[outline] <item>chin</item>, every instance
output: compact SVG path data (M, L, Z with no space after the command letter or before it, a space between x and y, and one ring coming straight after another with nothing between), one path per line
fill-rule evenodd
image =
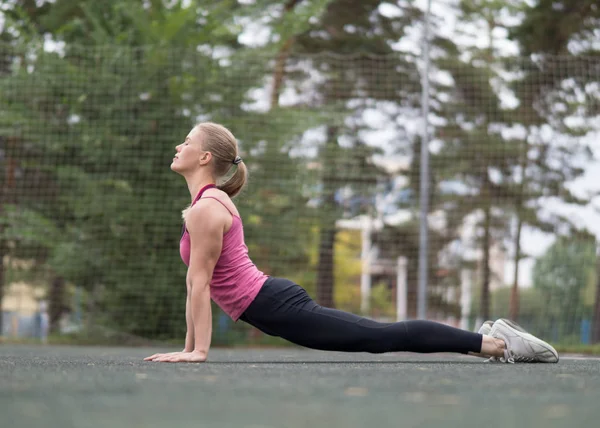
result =
M185 168L181 168L181 166L177 165L171 164L170 169L174 172L181 176L183 176L185 177L187 171Z

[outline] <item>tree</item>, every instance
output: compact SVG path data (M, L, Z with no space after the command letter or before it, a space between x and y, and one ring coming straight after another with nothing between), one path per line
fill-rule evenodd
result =
M600 10L594 1L551 1L541 0L532 6L522 4L520 8L524 15L522 22L509 30L510 37L518 43L520 49L525 56L537 55L533 61L522 60L512 63L508 68L523 75L521 79L516 79L512 87L520 102L515 115L527 130L523 143L523 148L516 194L517 230L515 244L515 277L511 299L511 317L518 313L518 291L517 282L520 257L520 239L522 227L526 225L546 231L574 228L568 219L556 216L550 221L541 221L537 207L532 209L531 202L545 196L553 195L570 204L583 205L587 203L587 198L577 197L570 191L567 183L582 175L584 171L577 163L582 159L590 159L591 154L586 146L574 142L566 147L559 147L551 140L558 140L557 135L544 141L541 136L543 127L551 124L555 132L576 137L586 132L585 126L569 127L566 118L574 115L582 117L593 115L597 108L586 100L578 100L572 96L577 91L589 93L590 74L594 65L583 56L593 54L593 29L597 27L600 17ZM571 90L564 90L563 82L570 82ZM563 54L562 58L547 56Z
M444 124L438 127L434 135L444 143L435 157L438 163L436 170L439 175L438 181L449 183L451 190L445 196L446 209L453 212L450 216L462 220L474 213L480 218L477 223L478 232L475 244L481 249L481 316L487 320L490 315L489 287L491 278L490 251L493 244L502 245L502 237L507 227L508 178L518 156L518 148L502 136L502 126L508 121L508 114L502 106L499 96L493 85L493 80L499 75L494 60L496 53L492 35L496 23L490 10L484 8L482 12L489 42L485 49L470 48L465 60L460 59L459 47L449 40L437 40L444 49L444 55L435 61L435 66L451 75L452 83L435 85L434 106L433 112L444 120ZM473 10L467 12L468 19L473 19Z
M540 210L541 201L546 197L558 198L568 204L579 205L586 203L586 198L577 197L570 191L567 183L583 174L580 161L589 157L589 150L583 145L560 146L551 138L544 138L542 130L550 125L555 133L577 136L577 130L566 128L564 118L583 106L578 102L571 101L570 108L561 113L552 105L560 98L565 99L557 85L573 74L562 72L563 68L544 65L544 73L532 73L538 66L537 62L522 58L515 58L498 50L494 35L497 27L513 31L513 24L504 23L502 17L516 15L524 7L520 3L466 0L460 3L460 19L476 26L476 31L483 31L488 42L484 49L473 47L461 49L463 60L457 46L448 40L438 39L438 44L446 54L434 63L452 76L454 87L450 90L452 102L438 101L440 116L448 121L438 128L438 136L445 142L438 156L444 159L439 170L446 180L453 179L467 186L462 191L468 194L459 196L463 202L456 216L461 217L475 210L482 212L482 271L481 316L489 317L489 289L490 272L488 260L490 244L504 245L511 218L516 219L516 229L513 238L515 268L510 307L511 317L516 318L518 313L518 281L520 260L525 257L521 250L521 233L525 225L548 232L574 228L567 219L557 215L550 217ZM499 96L512 92L519 101L515 107L503 106ZM446 88L438 86L439 96L449 98Z
M600 250L597 246L596 255L596 270L595 293L595 298L593 308L592 323L592 343L600 343Z
M190 196L182 194L180 179L167 168L174 147L200 115L226 124L235 131L250 118L268 123L275 117L244 110L248 89L259 86L265 72L264 67L250 60L252 53L239 45L229 8L235 2L204 2L189 7L178 1L167 6L161 2L116 1L108 7L92 1L74 3L57 1L40 16L25 23L26 15L18 14L20 29L32 29L13 50L22 53L20 64L13 55L13 71L0 83L1 99L10 106L9 115L2 119L3 131L25 130L21 164L26 176L45 176L41 190L52 189L48 203L36 198L23 198L11 207L14 216L3 216L9 227L4 235L22 247L33 224L18 220L24 216L48 225L53 238L49 243L46 235L40 235L32 247L39 256L38 263L51 267L58 276L87 289L96 319L91 321L143 336L183 335L185 324L180 306L186 288L173 282L184 283L184 270L176 252L181 210ZM301 232L286 237L292 253L277 255L288 264L303 257ZM289 186L276 193L290 197L285 208L289 216L291 206L299 205L301 191ZM46 51L35 33L51 33L59 51ZM300 166L286 155L278 159L286 162L289 179ZM242 150L249 150L260 141L256 134L242 139ZM273 207L282 200L267 192L261 200ZM218 48L230 50L226 62L213 54ZM248 219L249 234L265 226ZM272 133L270 139L288 138L292 132L288 128L285 135ZM305 124L300 120L298 126L289 127L297 132ZM26 187L32 184L24 180L18 185ZM261 171L272 172L265 163ZM251 170L257 165L248 159ZM278 188L274 179L270 186Z
M545 254L536 261L533 272L533 281L534 287L540 290L547 308L560 308L560 313L550 314L551 320L557 322L566 334L577 333L581 317L589 315L590 311L584 307L583 293L590 280L596 273L596 250L595 239L589 235L585 234L574 238L561 237L551 246Z
M198 11L184 8L136 10L136 4L115 3L108 10L90 2L75 5L59 2L44 16L44 23L58 35L56 42L64 43L64 53L48 52L32 43L22 46L21 50L35 52L35 56L3 84L3 92L20 127L32 131L27 138L33 154L24 161L25 168L33 174L44 170L50 175L47 183L58 190L52 204L42 204L34 200L21 200L17 210L34 210L61 232L48 249L49 257L44 259L56 274L88 289L97 315L104 304L111 309L104 312L111 322L139 334L158 334L173 328L169 299L183 292L165 292L170 270L167 263L177 262L170 248L176 248L176 235L163 226L165 219L176 225L177 215L167 213L158 191L148 188L148 183L174 183L160 154L159 145L172 152L175 138L174 131L189 128L192 121L180 113L189 88L177 83L176 76L186 76L185 46L191 47L198 42L198 33L189 28L187 36L172 30L185 27ZM165 37L166 47L171 43L178 46L169 59L168 50L157 46L149 50L127 46L128 42L154 36L155 32L143 26L143 15L165 28L156 28ZM148 145L157 147L142 157L122 156L125 152L136 153ZM152 238L148 242L132 242L131 237L147 234ZM166 298L161 302L159 293L144 293L145 286L161 290ZM134 301L146 306L136 314L128 303ZM99 299L94 291L102 286L111 291ZM22 97L23 91L31 91L34 81L38 81L33 97ZM155 312L156 317L139 317L146 310ZM85 83L65 85L66 82L81 82L81 76L87 76ZM101 44L115 46L107 49L93 46ZM18 230L26 225L15 223L12 228ZM147 209L140 212L135 207L145 205ZM35 71L30 74L24 68L28 66ZM207 73L212 63L205 61ZM178 65L168 66L171 59ZM34 132L44 129L45 135ZM74 44L73 40L89 45Z
M418 16L413 7L406 7L399 16L388 18L381 13L379 7L383 2L379 0L360 1L350 0L334 0L327 3L323 15L304 31L288 32L282 38L273 80L272 100L274 104L284 88L293 88L303 82L311 82L311 97L305 96L295 104L327 112L335 111L342 114L331 118L325 127L318 146L319 190L319 262L317 268L317 300L325 306L334 307L333 293L334 247L336 232L336 220L344 215L343 203L340 199L341 192L349 192L351 200L363 200L362 207L351 215L367 212L373 204L374 192L385 173L373 161L373 156L379 151L367 144L361 132L369 128L363 124L362 113L380 100L386 100L409 106L418 92L418 81L414 65L396 53L389 43L402 37L405 27ZM304 3L289 1L283 9L289 13L298 10ZM318 83L310 80L310 71L317 72L322 78ZM347 55L346 60L330 53ZM400 88L390 82L404 82ZM378 60L372 55L383 55Z
M598 39L595 32L600 24L600 8L596 0L538 0L531 5L524 5L525 17L521 23L510 32L510 36L513 40L518 41L524 55L537 54L564 55L591 55L598 53L593 41Z

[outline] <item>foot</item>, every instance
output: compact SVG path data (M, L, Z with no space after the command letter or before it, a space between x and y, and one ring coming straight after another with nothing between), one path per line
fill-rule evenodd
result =
M494 321L486 320L482 325L478 331L479 334L490 336L490 334ZM514 321L508 320L510 319L501 318L500 319L513 328L518 331L525 333L528 333L524 328ZM485 360L485 362L494 362L500 360L496 357L493 356Z
M503 356L499 360L506 363L530 362L551 363L557 363L559 359L557 351L552 346L540 339L524 331L518 329L505 320L499 319L493 325L489 335L495 338L503 340L506 344L506 348Z

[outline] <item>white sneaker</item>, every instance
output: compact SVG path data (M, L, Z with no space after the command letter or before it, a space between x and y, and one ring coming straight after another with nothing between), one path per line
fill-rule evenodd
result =
M552 346L538 338L524 331L520 331L509 324L503 319L499 319L494 323L490 332L490 336L504 341L506 345L504 352L504 356L499 360L506 363L527 362L557 363L559 359L557 351Z
M491 330L495 321L487 320L482 325L478 331L479 334L486 335L490 336ZM508 319L500 318L500 319L513 328L521 332L527 333L525 329L517 323ZM500 361L500 359L492 356L483 362L495 362Z
M478 334L487 335L489 335L494 322L490 320L486 320L479 329L478 332Z
M478 331L479 334L486 335L490 335L491 330L494 323L494 321L488 320L487 319L482 325ZM527 333L527 332L524 328L514 321L504 318L500 318L500 319L513 328L521 332Z
M486 320L478 330L478 334L480 334L489 336L494 322L490 320ZM483 361L487 363L490 362L494 362L496 361L496 357L492 356Z

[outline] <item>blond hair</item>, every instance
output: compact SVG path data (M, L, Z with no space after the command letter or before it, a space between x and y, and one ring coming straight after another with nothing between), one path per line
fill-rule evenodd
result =
M210 152L212 155L212 163L213 173L217 178L218 183L217 188L225 192L229 197L233 198L241 192L247 183L248 176L248 172L246 167L239 157L238 150L238 144L236 139L232 132L222 125L210 122L204 122L195 126L201 135L200 143L203 150ZM182 212L184 219L191 206ZM233 167L235 169L232 175L226 178Z

